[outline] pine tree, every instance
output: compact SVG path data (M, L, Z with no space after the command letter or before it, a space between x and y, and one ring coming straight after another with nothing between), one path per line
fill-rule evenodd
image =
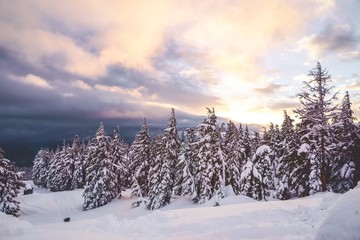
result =
M135 182L133 178L131 185L140 187L141 193L140 195L139 192L132 188L133 190L132 196L147 197L149 189L148 177L150 168L151 160L151 140L148 134L148 128L146 123L146 119L145 119L140 131L136 134L135 139L129 149L129 153L130 171L131 175L135 177L136 181ZM134 195L136 191L138 194Z
M196 158L198 162L195 178L195 192L196 196L193 200L197 203L203 203L215 196L219 197L223 197L223 188L225 184L225 159L226 157L221 147L220 140L221 137L216 124L216 117L214 109L208 109L208 117L204 119L203 123L199 124L196 130L196 134L198 137L196 144Z
M159 135L153 139L152 149L153 157L151 166L149 172L149 187L148 196L147 209L152 210L160 208L164 206L170 202L171 194L171 189L169 189L170 181L170 176L169 172L170 172L169 162L164 160L165 154L165 149L163 141L163 136Z
M164 131L164 135L163 136L156 145L155 152L156 157L155 160L155 167L150 172L150 188L148 209L157 209L169 204L175 185L176 177L175 179L176 168L178 161L179 154L180 150L180 143L177 136L177 131L175 113L173 108L171 114L168 125Z
M231 185L233 190L235 194L239 194L240 190L240 178L241 164L242 160L241 159L241 155L240 138L238 130L233 122L229 121L227 128L226 134L225 135L225 139L224 150L227 156L226 161L226 168L225 175L226 173L225 185Z
M278 181L276 184L276 197L282 200L290 199L290 193L292 190L291 179L290 175L295 168L298 160L298 153L299 145L295 133L293 122L294 120L289 116L284 109L284 117L283 122L281 126L280 132L280 136L281 142L279 152L280 152L277 169L277 175Z
M239 129L239 134L240 138L239 142L241 154L242 155L241 160L241 166L244 166L247 161L251 159L252 155L251 146L251 139L249 133L248 127L246 124L244 132L242 129L242 127L240 124Z
M66 188L69 187L71 182L72 177L72 173L68 173L66 165L67 161L66 156L68 149L69 148L64 140L63 146L61 150L60 150L59 146L55 152L55 153L50 161L49 170L47 180L47 188L54 192L59 191L70 190Z
M24 184L21 180L23 173L17 173L15 165L9 160L4 158L5 153L0 147L0 211L13 216L18 216L20 209L20 202L16 200L20 188L24 186Z
M193 149L194 145L193 146L195 139L194 130L189 127L186 131L186 136L184 140L181 145L179 156L179 160L176 166L176 178L174 190L174 194L177 195L189 197L193 199L195 190L194 179L195 170L196 168L193 155L194 151Z
M128 161L128 147L126 143L121 139L119 127L118 126L114 129L113 134L113 136L111 142L111 146L112 146L110 155L113 159L114 163L113 170L116 174L118 179L117 180L118 183L117 188L118 195L120 198L122 190L123 191L129 186L128 179L130 177L129 172L127 165Z
M261 140L259 132L255 131L254 130L253 135L250 139L251 153L250 157L251 157L255 155L258 148L259 147L262 145L262 140ZM265 137L267 134L268 133L264 133Z
M298 197L302 197L307 196L309 195L311 190L310 187L310 182L309 178L311 171L311 165L310 161L309 154L311 154L311 148L309 144L305 143L302 143L297 151L297 155L293 170L290 174L291 184L291 189L293 189L296 193ZM316 180L319 181L319 179Z
M243 165L242 171L240 177L240 190L243 195L250 197L254 199L260 200L259 195L261 192L260 183L261 185L261 177L259 173L255 167L252 159L248 159L244 166Z
M69 150L69 154L73 162L72 171L71 169L72 175L72 180L70 188L72 191L72 189L83 188L85 183L84 178L85 180L84 171L84 162L85 144L81 143L80 139L78 135L75 135L71 148Z
M35 157L33 162L32 175L32 179L35 185L39 187L46 188L47 186L47 182L48 166L50 159L50 154L48 150L46 149L43 149L39 150Z
M112 151L111 147L110 138L107 136L102 123L100 123L100 126L96 133L95 137L91 141L88 148L88 152L86 156L86 160L88 163L86 178L86 182L83 194L84 200L83 206L83 210L89 210L105 205L118 196L118 178L114 169L114 159L109 155Z
M335 192L339 192L343 193L356 186L355 175L355 164L354 151L356 147L356 142L358 139L357 132L356 134L357 128L354 122L353 112L351 108L350 96L347 91L340 106L340 108L334 118L334 122L332 127L336 140L336 144L334 158L332 165L331 179L330 179L332 190Z
M272 163L273 156L274 154L270 147L266 145L261 145L257 150L253 158L252 162L254 163L254 167L257 171L259 175L253 177L259 178L258 180L259 184L256 184L257 188L256 187L255 195L257 200L262 200L262 199L266 200L266 197L270 196L272 190L274 190L274 169Z
M293 111L298 114L301 121L299 125L298 132L300 136L301 143L307 143L310 147L310 151L308 155L311 166L310 179L310 194L320 190L325 191L327 187L329 171L329 165L332 160L332 155L331 151L333 140L329 126L329 120L332 116L333 112L335 108L331 106L333 100L337 96L335 95L328 97L333 87L327 87L327 83L331 81L331 77L327 70L322 68L319 62L317 66L308 72L311 78L309 82L304 82L305 86L302 92L298 94L302 106Z

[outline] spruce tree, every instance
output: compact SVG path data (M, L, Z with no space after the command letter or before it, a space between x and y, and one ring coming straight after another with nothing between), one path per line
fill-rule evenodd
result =
M95 137L91 141L88 147L88 152L85 159L88 163L85 186L83 194L84 200L83 206L83 210L89 210L105 205L118 196L118 179L117 174L114 170L114 160L110 154L112 152L111 145L111 139L107 136L102 123L100 123L100 126L96 133Z
M33 162L32 175L32 179L35 185L42 188L46 188L47 186L47 181L48 167L50 160L50 154L48 150L46 149L43 149L39 150L35 157Z
M84 178L85 180L84 171L84 162L85 146L83 142L82 144L78 135L75 135L71 148L69 150L69 154L72 160L73 165L71 170L72 174L72 180L70 188L72 191L72 189L83 188L85 183Z
M284 117L283 122L281 126L280 132L280 136L281 142L279 152L280 152L277 169L277 175L278 181L276 184L276 197L282 200L290 199L290 194L292 190L291 179L290 175L295 168L298 160L298 152L299 146L296 135L295 136L295 131L293 123L294 120L289 116L284 109Z
M116 173L117 177L117 183L118 181L117 189L118 195L120 198L122 190L123 192L128 187L130 187L128 182L128 178L130 177L128 168L127 163L128 165L128 148L127 144L123 141L120 135L120 131L118 126L114 129L113 134L113 136L111 142L111 151L110 155L113 159L114 163L113 170Z
M196 168L194 158L195 160L194 152L193 147L194 149L194 143L195 139L194 130L189 127L186 131L184 141L182 142L179 155L179 159L176 166L176 179L174 189L174 194L187 197L194 198L195 187L194 182L194 176Z
M354 122L353 112L351 108L350 96L347 91L342 102L338 111L334 118L334 122L332 126L332 130L334 131L336 146L334 150L334 158L332 164L332 169L330 182L333 191L343 193L356 186L355 173L355 161L354 154L356 146L356 142L358 141L357 128Z
M149 189L148 177L150 168L152 152L151 154L151 140L148 134L148 129L146 119L144 119L144 123L141 128L140 131L136 134L135 139L129 149L129 162L130 172L133 177L132 178L131 188L133 189L132 196L143 197L147 197ZM137 191L137 187L140 187L140 191L141 192Z
M223 188L225 184L225 153L224 153L220 142L221 136L216 124L216 117L214 109L208 109L208 116L202 123L197 126L196 133L198 137L195 150L198 163L195 178L195 192L196 196L193 200L197 203L203 203L215 196L219 198L223 197Z
M159 143L156 146L155 150L154 155L156 155L154 167L150 173L150 188L148 209L157 209L169 204L176 182L175 174L179 156L180 148L180 143L178 139L177 133L176 120L174 109L172 109L168 124L164 131L164 135L159 139Z
M255 167L254 166L253 159L248 159L244 166L243 165L242 171L240 177L240 190L243 195L250 197L254 199L260 200L262 198L259 198L259 194L261 194L261 186L260 188L261 182L261 177L259 173Z
M155 138L152 150L153 154L152 165L149 171L149 185L148 198L147 209L152 210L158 209L170 203L171 195L170 180L171 182L169 161L165 161L165 149L163 141L163 137L160 135Z
M23 173L17 173L15 165L9 160L4 158L5 152L0 147L0 211L10 215L17 216L19 215L20 207L20 202L15 199L19 193L19 189L25 185L21 180Z
M311 164L309 154L311 154L311 148L309 144L305 143L302 143L297 151L297 155L295 163L291 173L290 172L291 185L291 189L295 191L297 196L300 197L308 196L309 195L311 190L310 187L310 182L309 178L311 171ZM319 181L319 178L317 178L317 181Z
M239 142L241 154L242 154L241 161L241 166L244 166L247 161L251 159L252 155L251 146L251 140L247 124L246 123L245 129L243 132L241 124L239 127L240 142Z
M66 187L68 183L71 183L72 174L67 174L67 172L65 166L65 161L66 161L65 157L66 153L67 155L68 147L66 143L64 139L63 148L60 150L59 146L55 152L55 153L50 161L49 170L47 178L47 187L49 190L54 192L67 190Z
M260 200L264 199L265 200L267 199L265 198L270 196L272 190L274 190L274 169L272 163L272 161L274 153L269 146L265 145L261 145L257 150L253 158L252 162L254 163L254 167L257 171L259 175L253 177L258 178L258 179L255 190L255 199Z
M324 191L327 189L328 177L330 170L329 165L332 160L332 155L331 150L333 142L333 138L329 126L329 120L331 118L335 108L331 106L333 99L335 99L336 95L329 96L333 87L328 87L327 84L331 81L331 77L327 70L322 68L319 62L314 69L310 70L308 75L312 78L308 82L304 82L305 85L303 91L298 94L300 99L301 107L297 108L294 112L297 113L301 121L298 128L298 133L300 136L301 143L305 143L309 145L308 160L311 164L310 169L310 193L314 193L321 190Z
M227 128L226 134L225 135L225 139L224 150L227 156L226 161L225 181L225 185L231 185L232 188L235 194L239 194L240 190L240 173L242 165L241 166L242 159L241 161L242 153L241 155L240 139L239 132L235 125L232 121L229 121Z

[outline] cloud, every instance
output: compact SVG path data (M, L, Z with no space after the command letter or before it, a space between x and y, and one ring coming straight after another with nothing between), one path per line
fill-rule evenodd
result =
M193 49L200 54L200 59L208 68L242 75L244 80L253 75L243 73L256 71L258 59L267 52L278 47L283 43L294 40L299 30L306 26L306 19L312 19L319 11L323 14L333 9L334 1L292 1L278 0L269 2L259 1L231 1L219 2L214 0L193 2L188 0L183 2L161 0L148 2L139 0L127 1L90 2L81 0L76 2L58 1L47 2L34 0L27 2L17 1L5 3L0 13L4 15L0 25L3 33L0 38L0 44L22 55L27 59L41 65L48 64L54 68L63 69L72 74L94 79L106 75L108 68L114 65L151 73L163 70L156 68L155 59L165 53L167 44L170 40L183 49ZM316 4L317 13L302 10L310 3ZM186 53L182 57L193 57Z
M286 85L279 84L275 83L272 83L267 86L260 88L255 88L254 91L263 95L263 94L268 95L270 95L274 93L278 90L280 90L284 87L286 87Z
M72 86L83 90L88 90L86 91L92 90L92 87L88 84L85 82L81 80L76 80L72 82L71 83Z
M345 60L359 59L360 55L360 50L358 49L358 45L360 38L352 27L346 24L333 24L327 26L322 32L318 34L314 34L308 37L303 38L298 42L299 48L307 51L311 59L319 59L324 57L334 52L340 59Z
M11 78L20 82L43 88L52 89L52 88L46 80L32 74L29 74L23 77L19 77L11 76Z

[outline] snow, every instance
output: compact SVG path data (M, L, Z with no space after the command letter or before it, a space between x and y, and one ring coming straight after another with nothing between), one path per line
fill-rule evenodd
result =
M231 195L219 201L221 206L213 207L216 200L212 199L201 205L193 204L191 200L183 197L177 197L167 206L155 211L147 211L144 206L132 208L132 204L135 200L129 198L130 192L124 192L122 199L114 200L105 206L88 211L81 211L83 202L81 190L61 192L51 192L35 187L32 195L19 195L18 199L21 203L21 216L17 218L0 213L0 239L8 240L77 239L115 239L217 239L360 239L360 231L358 227L360 221L360 188L354 189L342 195L329 192L316 194L312 196L298 199L283 201L276 200L268 201L256 201L248 197ZM67 217L71 217L70 223L62 220Z
M262 155L266 153L270 153L271 151L270 147L266 145L263 145L259 147L256 149L256 155L258 156Z
M300 146L300 150L299 148L298 152L299 156L301 153L308 153L310 148L310 146L308 144L304 143Z
M336 202L333 207L329 212L327 216L320 227L320 228L316 237L317 240L338 239L349 240L354 239L360 239L360 206L359 202L360 198L360 185L355 189L349 190L346 194L342 195Z

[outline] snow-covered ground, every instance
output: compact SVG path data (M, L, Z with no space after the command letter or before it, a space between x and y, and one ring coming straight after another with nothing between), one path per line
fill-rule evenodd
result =
M195 205L189 199L181 198L176 199L168 206L156 211L148 211L144 207L132 208L131 205L134 199L130 199L126 193L121 200L115 200L103 207L85 212L81 210L82 202L82 190L53 193L45 190L35 188L33 195L19 196L22 212L19 218L11 217L0 212L0 240L20 239L27 240L33 239L40 240L102 239L112 240L129 239L251 239L360 239L360 188L354 189L343 195L332 193L319 193L313 196L295 200L259 202L243 196L232 196L222 199L220 207L213 207L214 202L210 201L202 205ZM70 223L62 220L67 217L71 217Z

